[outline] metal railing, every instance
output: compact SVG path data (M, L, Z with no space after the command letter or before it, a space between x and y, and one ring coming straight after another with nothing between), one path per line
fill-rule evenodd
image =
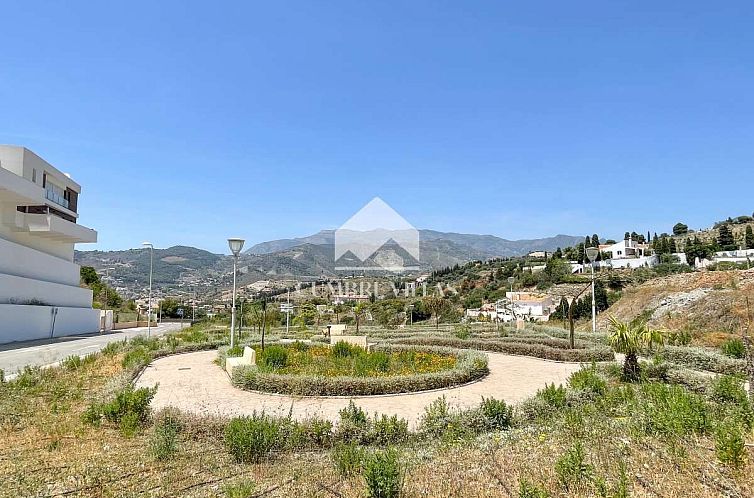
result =
M53 190L47 188L46 193L46 198L51 201L67 209L69 208L69 201L59 194Z

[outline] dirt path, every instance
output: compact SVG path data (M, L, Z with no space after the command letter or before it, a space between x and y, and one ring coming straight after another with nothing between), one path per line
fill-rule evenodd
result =
M482 380L459 387L419 393L348 398L332 397L298 397L245 391L232 386L226 373L212 361L217 357L216 351L202 351L160 358L148 366L136 382L137 387L160 385L151 406L156 409L172 407L191 413L231 416L263 411L271 415L287 416L290 411L296 420L315 416L336 422L339 418L338 411L347 406L350 398L369 413L395 414L409 421L410 426L415 427L427 405L444 394L451 406L467 408L477 406L483 397L494 397L513 404L529 397L548 383L564 383L570 374L581 367L576 363L559 363L528 357L488 353L490 374Z

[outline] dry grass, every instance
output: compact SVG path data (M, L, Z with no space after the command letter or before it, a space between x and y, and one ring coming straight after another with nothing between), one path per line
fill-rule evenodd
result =
M41 374L42 382L23 388L0 385L0 496L77 496L96 497L149 496L219 496L226 484L248 478L256 484L253 496L313 496L360 497L365 495L364 481L359 475L345 479L338 475L327 452L302 452L277 455L260 465L236 464L222 445L223 419L187 418L180 438L178 454L164 463L149 455L150 427L127 439L113 426L94 427L81 422L81 415L91 401L107 390L112 378L122 374L121 354L110 358L103 356L78 370L52 369ZM606 419L592 413L593 419L563 416L547 423L482 436L473 440L447 446L433 442L417 443L403 451L408 467L405 490L407 496L441 497L518 496L519 480L524 478L548 490L552 496L599 496L592 483L566 493L557 482L554 469L556 461L574 441L582 441L595 474L614 487L619 477L621 462L626 465L631 496L689 497L754 496L754 467L750 454L748 464L737 472L715 461L712 440L693 437L674 445L649 437L633 438L621 420Z

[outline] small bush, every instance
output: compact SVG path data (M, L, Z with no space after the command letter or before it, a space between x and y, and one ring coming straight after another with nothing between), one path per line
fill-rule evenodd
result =
M232 483L227 483L223 485L223 493L226 498L249 498L254 492L256 486L253 480L247 479L242 479Z
M235 345L233 347L229 347L226 352L226 357L239 357L243 356L244 350L243 346Z
M337 444L333 450L331 456L334 465L342 477L350 477L360 472L365 456L365 450L360 446L354 443Z
M122 341L110 342L101 350L102 354L109 357L113 356L122 350L126 344L126 340Z
M708 349L693 347L688 347L666 346L663 350L663 357L670 362L686 366L693 369L713 372L723 374L738 374L745 373L745 361L727 356Z
M174 415L170 413L166 413L157 419L154 426L154 431L150 443L150 452L158 461L165 461L170 459L178 450L178 436L181 429L181 424L179 419Z
M367 493L370 498L397 498L401 496L404 478L404 470L400 460L398 452L394 449L389 449L384 451L378 451L366 456L363 465L363 474L367 487Z
M160 340L157 338L148 338L144 335L140 335L132 338L129 342L130 345L136 347L142 347L150 351L155 351L160 349Z
M508 406L503 400L497 400L493 398L483 398L480 409L486 421L487 428L493 430L505 430L510 428L512 424L513 412L512 407Z
M546 386L537 392L536 396L544 401L550 406L556 408L562 408L566 406L566 389L561 385L557 386L557 388L554 383Z
M684 328L684 329L672 331L668 334L667 340L667 344L675 346L686 346L690 344L692 340L692 335L689 330Z
M262 413L258 415L255 411L251 416L235 418L230 421L225 430L225 445L238 463L258 463L272 451L277 443L280 427L278 422Z
M288 362L288 351L282 346L273 345L266 348L261 355L261 364L270 369L275 369L284 368Z
M450 410L446 398L443 396L436 399L426 406L420 422L421 431L431 437L439 437L443 435L450 421Z
M70 370L75 370L81 367L83 363L80 356L74 354L69 356L63 360L61 364L65 369Z
M701 396L687 391L682 387L657 383L649 383L641 386L641 395L637 399L639 414L635 419L646 434L670 437L681 437L693 434L703 434L709 431L710 425L710 419L706 403Z
M572 389L585 391L599 395L603 395L607 388L607 384L603 378L597 373L596 364L593 363L590 367L585 367L571 374L568 380L568 384Z
M580 488L585 482L589 482L594 471L593 467L586 463L584 448L579 441L570 448L556 461L555 470L559 483L565 490L569 491Z
M333 425L331 421L316 418L313 418L302 421L295 421L287 418L285 423L281 425L281 440L287 449L317 449L331 446L333 438Z
M124 356L122 362L123 368L128 369L140 367L148 365L152 360L152 355L148 350L142 347L138 347L138 348L127 352Z
M459 339L464 340L468 339L471 335L471 326L467 324L463 324L455 327L454 330L454 336Z
M369 438L370 442L378 445L385 446L391 444L397 444L405 442L409 437L408 424L407 420L399 418L395 415L389 416L383 414L379 417L375 415L372 425L371 432Z
M744 465L746 458L746 448L743 433L738 425L730 421L725 421L719 425L715 433L715 451L718 458L722 463L738 468Z
M149 405L156 392L156 388L140 388L135 390L131 385L115 394L115 398L108 402L91 404L83 415L84 421L97 426L103 420L113 423L118 424L124 434L133 434L138 428L146 423L149 413Z
M726 340L720 347L723 353L727 356L732 358L741 359L745 358L746 354L746 350L745 346L741 340L737 338Z
M332 347L331 353L332 351L333 356L343 358L349 357L356 356L364 351L363 348L350 344L344 341L338 341Z
M519 498L549 498L550 496L549 492L543 488L539 486L529 482L522 478L519 482Z
M358 443L367 442L369 430L369 420L367 414L351 400L348 406L339 412L340 418L340 422L338 426L338 437L342 440L348 442L353 442Z

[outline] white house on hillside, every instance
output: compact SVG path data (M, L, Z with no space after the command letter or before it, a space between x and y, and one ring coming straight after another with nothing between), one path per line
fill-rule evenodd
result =
M659 258L655 255L650 255L651 250L649 244L645 244L629 239L625 239L612 244L598 246L601 252L610 254L610 259L601 262L600 266L606 266L616 268L637 268L645 266L654 266L659 263Z
M80 287L80 267L73 262L74 244L97 242L97 231L78 225L78 199L82 188L69 177L26 148L17 146L0 145L0 343L55 337L74 334L96 332L100 330L100 311L92 309L92 291Z

